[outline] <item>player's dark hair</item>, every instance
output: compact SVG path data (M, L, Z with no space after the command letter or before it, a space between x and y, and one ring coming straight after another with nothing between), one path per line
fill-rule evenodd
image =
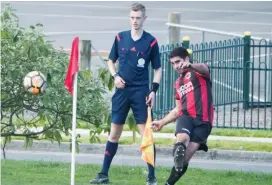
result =
M188 53L187 49L186 49L182 47L176 47L178 48L174 48L171 52L169 56L170 59L176 57L181 57L179 58L186 59L184 58L189 57L189 53ZM181 86L181 78L179 83L180 83Z
M189 57L189 53L188 53L187 49L186 49L182 47L176 47L178 48L174 48L171 52L169 56L169 58L177 57L181 57L179 58L186 59L184 58Z

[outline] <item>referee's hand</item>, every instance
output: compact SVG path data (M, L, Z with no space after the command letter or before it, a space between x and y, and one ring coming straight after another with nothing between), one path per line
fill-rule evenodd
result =
M115 77L114 82L115 86L118 88L124 88L125 86L125 82L120 76L116 76L118 77Z
M155 94L152 90L146 98L146 104L150 104L151 108L153 108L155 101Z

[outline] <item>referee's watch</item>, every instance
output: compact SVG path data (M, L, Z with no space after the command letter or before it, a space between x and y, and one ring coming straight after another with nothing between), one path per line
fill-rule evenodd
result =
M117 73L116 72L113 76L114 79L118 76L120 75Z

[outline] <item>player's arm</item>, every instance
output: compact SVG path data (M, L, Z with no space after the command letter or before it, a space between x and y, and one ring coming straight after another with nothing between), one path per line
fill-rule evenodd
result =
M170 111L170 113L163 118L162 121L162 126L166 125L174 121L178 118L178 114L180 110L180 100L176 100L176 107Z
M203 63L194 63L190 65L191 68L198 73L204 76L210 75L209 74L209 69L207 65Z
M164 118L160 120L156 120L152 122L152 126L151 126L153 130L157 131L161 129L164 126L170 123L175 121L178 117L178 113L179 113L181 107L180 106L180 100L176 99L176 107L169 112Z

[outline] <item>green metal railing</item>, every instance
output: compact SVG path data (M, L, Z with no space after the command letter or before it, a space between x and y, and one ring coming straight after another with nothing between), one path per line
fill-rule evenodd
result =
M175 45L169 45L161 46L160 51L163 72L162 75L161 84L156 99L156 104L154 108L154 113L158 119L166 115L175 105L174 95L175 94L174 84L179 75L173 70L169 60L169 54L176 46L182 46L193 51L190 57L193 63L201 62L209 65L213 87L213 100L215 107L214 127L231 128L266 129L272 129L272 121L271 117L272 113L272 81L272 45L271 41L264 40L256 41L250 38L250 32L245 32L244 38L238 38L223 41L190 45L188 36L183 38L183 42ZM150 75L153 76L152 70L150 70Z

